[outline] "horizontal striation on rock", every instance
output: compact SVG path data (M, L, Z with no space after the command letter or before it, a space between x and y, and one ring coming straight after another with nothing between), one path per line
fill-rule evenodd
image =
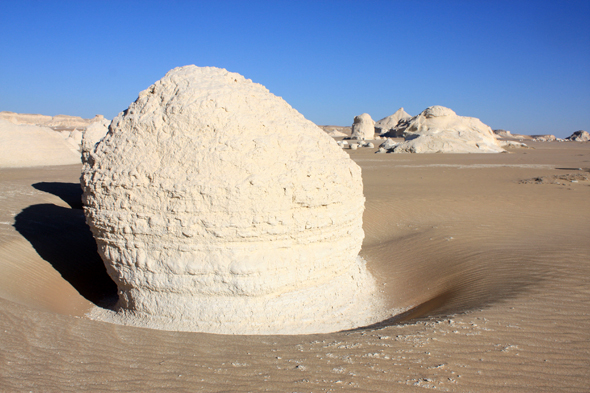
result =
M138 99L112 121L106 136L85 154L81 180L86 217L108 271L119 287L119 309L116 318L127 323L173 330L193 330L232 333L306 332L336 330L374 322L378 300L374 282L358 255L364 235L362 228L364 201L360 168L323 131L265 88L237 74L216 68L188 66L175 69L139 95ZM304 324L299 317L307 314L323 317ZM333 310L347 310L352 314L342 319Z

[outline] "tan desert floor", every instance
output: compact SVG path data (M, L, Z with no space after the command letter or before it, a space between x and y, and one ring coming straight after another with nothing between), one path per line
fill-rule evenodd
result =
M366 237L362 252L393 307L416 306L407 314L368 328L329 334L297 336L232 336L147 330L91 321L81 316L94 303L107 304L115 292L100 263L80 209L79 166L0 170L0 391L258 391L311 392L348 390L361 392L418 391L425 388L456 392L590 392L590 180L590 143L531 143L536 149L513 150L511 154L421 155L374 154L372 150L349 151L362 168L367 202L364 223ZM518 182L538 177L540 181Z

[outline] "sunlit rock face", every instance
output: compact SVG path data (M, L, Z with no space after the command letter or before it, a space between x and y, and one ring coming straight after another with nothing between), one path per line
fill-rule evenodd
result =
M360 169L331 137L261 85L222 69L188 66L175 69L140 94L139 98L113 120L106 137L85 153L82 177L86 217L108 271L119 287L119 301L116 313L95 310L91 317L152 328L238 334L307 333L341 330L375 322L381 306L374 282L358 254L363 240L362 217L364 202Z
M0 118L0 168L45 166L52 165L71 165L80 163L80 157L79 153L75 147L67 142L60 134L47 127L32 125L20 124L16 124Z
M94 145L104 137L108 131L110 121L106 119L101 120L93 123L87 127L84 133L80 142L82 154L86 151L90 151L94 149Z
M459 116L451 109L440 106L431 106L413 118L400 121L395 131L404 136L405 141L395 146L391 152L395 153L499 153L505 151L497 140L491 128L476 118Z
M375 135L375 123L369 114L365 113L355 117L353 122L351 138L361 140L370 140L374 139Z
M405 112L404 108L400 108L393 114L380 120L375 123L375 131L383 136L390 137L397 137L401 136L396 134L396 127L401 120L411 119L412 116Z

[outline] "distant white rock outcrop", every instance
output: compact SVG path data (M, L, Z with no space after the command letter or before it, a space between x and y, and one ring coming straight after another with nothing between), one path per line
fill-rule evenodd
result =
M61 134L47 127L43 127L34 125L16 124L0 119L0 168L19 167L80 164L80 154L75 146L67 142Z
M431 106L418 115L404 122L403 129L399 130L404 134L405 141L397 145L391 150L395 153L497 153L505 151L495 137L490 127L475 118L458 116L455 112L448 108L440 106Z
M512 138L513 136L511 132L503 129L496 129L492 131L497 137L502 138Z
M103 129L106 123L107 127L110 122L101 115L97 115L91 119L85 119L80 117L64 115L50 116L35 114L24 114L5 111L0 112L0 120L4 120L16 125L27 125L43 127L48 130L59 136L80 153L82 149L82 139L88 128L92 129L93 137L95 138L99 129Z
M398 137L395 132L396 127L401 120L411 119L409 118L413 117L407 113L403 108L399 108L395 113L376 122L374 127L376 132L382 136L391 137Z
M373 140L375 137L375 123L369 114L365 113L355 117L353 122L352 129L351 139L362 140Z
M502 147L511 148L529 148L529 146L524 143L520 142L512 141L501 141L500 144Z
M347 134L342 132L335 129L331 130L333 131L326 132L332 137L346 137L347 135Z
M557 141L558 139L555 135L549 134L546 134L542 135L532 135L532 137L534 141L545 142L550 142Z
M580 130L573 133L573 134L566 138L565 139L570 141L574 141L581 142L590 141L590 133L587 133L589 132L582 130Z
M104 119L104 116L98 115L91 119L85 119L80 117L74 116L63 115L49 116L37 114L25 114L6 111L0 111L0 119L9 121L14 124L36 125L48 127L56 129L62 128L66 129L67 128L71 129L75 128L79 130L83 129L94 122L98 122Z

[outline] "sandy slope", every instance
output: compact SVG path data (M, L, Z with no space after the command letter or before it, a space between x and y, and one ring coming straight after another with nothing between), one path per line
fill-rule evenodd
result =
M373 154L368 148L349 152L362 168L367 208L363 219L366 237L362 252L393 306L416 306L410 313L374 327L348 332L303 336L229 336L147 330L94 322L81 317L92 303L108 302L114 289L101 268L81 214L78 188L79 166L0 170L0 390L17 391L112 391L264 391L420 391L420 387L459 392L584 392L590 389L590 181L582 179L590 167L590 143L530 143L536 148L495 155L411 155ZM558 179L568 174L578 182ZM544 178L524 184L519 180Z

